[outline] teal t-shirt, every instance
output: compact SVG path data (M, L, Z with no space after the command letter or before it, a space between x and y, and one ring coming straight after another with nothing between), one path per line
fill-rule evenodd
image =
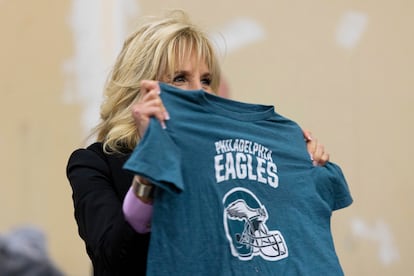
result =
M166 122L167 128L163 129L157 119L152 119L144 136L123 168L149 178L157 187L155 195L151 237L148 261L147 275L343 275L335 250L330 227L331 211L348 206L353 202L346 181L339 167L331 162L321 167L314 167L307 151L301 128L294 122L276 113L273 107L239 102L219 97L202 91L186 91L161 83L161 97L170 115L170 120Z

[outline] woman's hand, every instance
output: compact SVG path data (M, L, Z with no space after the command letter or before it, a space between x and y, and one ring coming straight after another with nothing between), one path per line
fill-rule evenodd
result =
M329 153L325 151L325 149L323 145L318 142L318 140L313 138L310 131L304 130L303 129L303 134L306 142L307 144L307 149L315 166L321 166L325 165L325 163L329 161Z
M156 117L160 122L163 128L167 127L166 126L164 121L169 119L169 115L163 104L161 99L159 95L160 93L160 89L158 81L144 80L141 83L140 96L138 100L131 106L132 115L134 119L137 126L140 137L142 137L145 132L147 128L149 123L150 117Z

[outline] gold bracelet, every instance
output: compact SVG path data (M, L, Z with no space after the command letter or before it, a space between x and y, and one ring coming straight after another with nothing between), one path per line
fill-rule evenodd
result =
M133 184L134 192L136 196L144 201L149 202L153 200L154 187L150 184L145 184L138 181L137 177L134 177Z

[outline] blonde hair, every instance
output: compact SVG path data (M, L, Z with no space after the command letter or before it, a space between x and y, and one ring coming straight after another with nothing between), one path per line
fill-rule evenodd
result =
M140 80L161 80L167 76L172 76L179 65L195 54L198 61L204 61L210 71L211 79L211 88L217 92L220 80L220 70L213 47L204 32L191 23L185 12L176 10L168 13L166 17L159 19L153 18L127 38L111 72L106 84L104 94L105 98L102 104L100 114L101 120L92 133L97 135L97 141L102 142L106 153L118 153L133 149L139 141L139 135L130 108L134 101L140 97Z

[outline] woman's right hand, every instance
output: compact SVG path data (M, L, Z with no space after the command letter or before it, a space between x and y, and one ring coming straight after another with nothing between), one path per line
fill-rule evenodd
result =
M169 120L169 115L159 95L160 93L160 89L158 81L147 80L143 80L141 83L140 96L136 102L131 106L132 115L134 119L137 126L140 137L142 137L145 132L147 128L149 123L150 117L156 117L160 122L163 128L167 127L165 126L165 120Z

